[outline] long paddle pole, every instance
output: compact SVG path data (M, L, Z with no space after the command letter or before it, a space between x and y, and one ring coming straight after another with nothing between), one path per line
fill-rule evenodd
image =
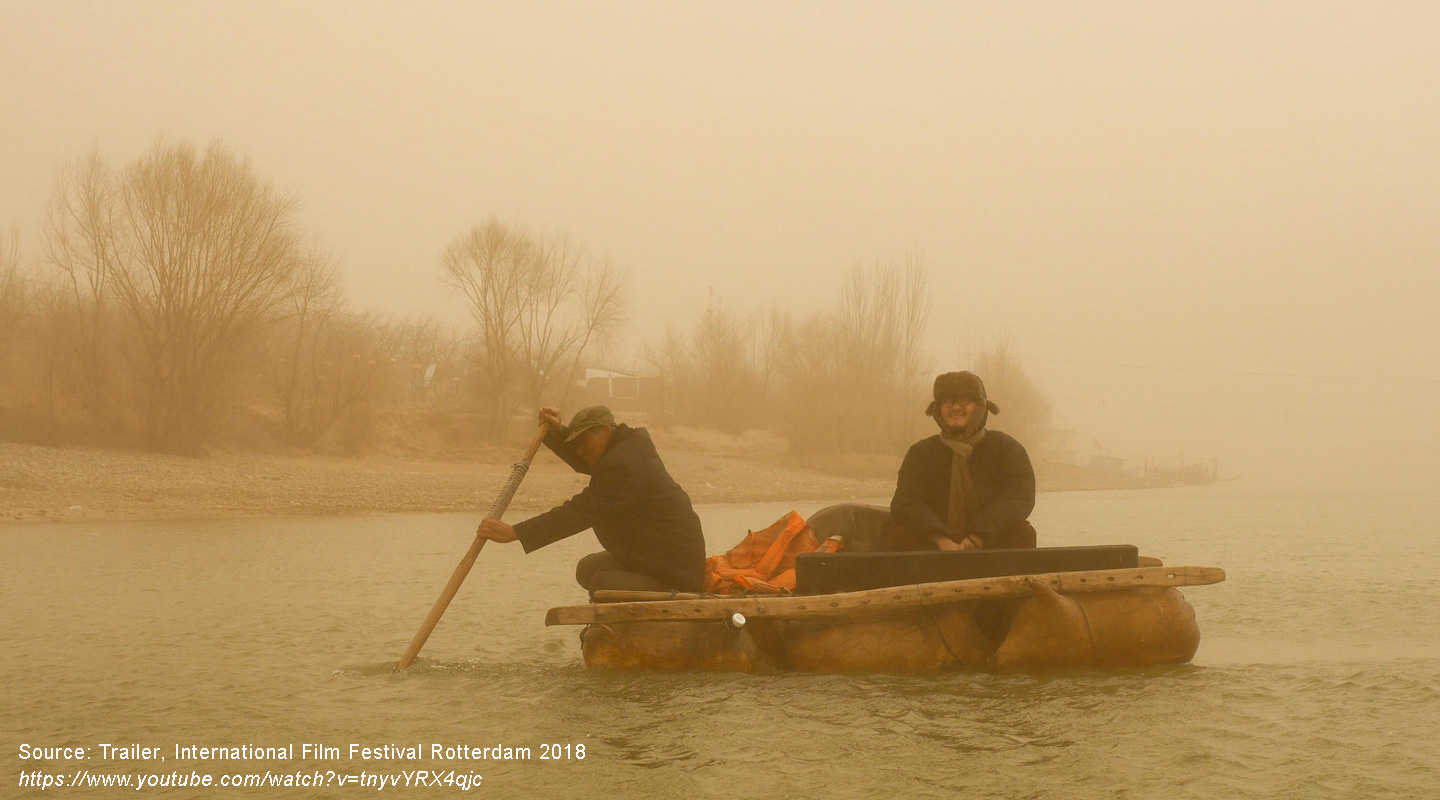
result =
M410 644L394 668L393 672L400 672L412 664L468 574L487 540L477 534L465 555L461 560ZM485 519L500 520L524 477L550 426L541 424L538 429L522 460L513 465L510 476L491 507Z

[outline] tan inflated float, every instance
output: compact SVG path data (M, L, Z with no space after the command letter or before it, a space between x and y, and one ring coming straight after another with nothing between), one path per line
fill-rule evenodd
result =
M1199 645L1199 631L1192 608L1175 587L1212 584L1224 580L1224 570L1211 567L1144 566L1130 569L1096 570L956 580L858 591L808 595L720 596L600 592L591 604L551 609L546 625L583 625L582 650L587 666L631 670L676 670L929 673L958 669L1026 670L1095 667L1138 667L1189 662Z

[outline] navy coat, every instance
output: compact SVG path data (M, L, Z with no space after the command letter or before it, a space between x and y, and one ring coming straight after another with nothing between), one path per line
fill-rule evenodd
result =
M969 467L978 502L975 508L966 508L966 533L980 539L986 547L1024 546L1008 542L1034 508L1036 495L1036 478L1026 450L1016 439L1002 432L988 430L969 458ZM913 445L903 460L891 506L891 520L927 542L935 536L950 536L950 529L947 523L952 459L953 453L936 434Z
M569 430L563 426L553 427L544 443L578 472L591 475L590 485L562 505L513 526L527 553L592 527L600 544L630 570L649 574L682 591L700 591L705 573L705 545L699 519L686 492L669 476L646 429L619 425L614 429L608 448L592 470L577 454L572 443L564 443Z

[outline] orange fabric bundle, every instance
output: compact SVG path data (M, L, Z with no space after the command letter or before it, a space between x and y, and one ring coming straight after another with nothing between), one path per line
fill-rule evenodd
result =
M713 556L707 559L704 591L713 594L732 594L746 592L777 594L794 591L796 582L794 566L796 554L813 552L834 552L840 549L840 541L828 538L824 543L818 542L812 527L797 513L792 511L762 531L749 531L742 541L725 554Z

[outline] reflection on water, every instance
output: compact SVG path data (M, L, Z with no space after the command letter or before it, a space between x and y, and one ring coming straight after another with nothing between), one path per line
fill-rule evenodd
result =
M1036 522L1046 545L1130 542L1168 562L1224 566L1231 578L1222 585L1187 589L1205 635L1195 664L1172 668L1031 675L853 676L635 675L584 670L575 628L543 628L547 607L583 601L572 563L597 547L586 534L526 557L517 547L488 546L416 665L400 676L390 671L469 542L475 519L460 515L0 527L0 665L6 685L0 720L6 797L21 767L17 744L172 744L401 743L537 746L542 742L586 744L585 760L468 762L491 796L754 797L951 797L966 789L995 796L1273 797L1421 796L1440 781L1440 751L1429 732L1440 713L1440 627L1427 579L1440 564L1432 528L1440 503L1430 498L1378 505L1344 498L1251 496L1235 488L1043 495ZM712 553L784 514L788 505L701 508ZM430 762L352 763L343 759L324 768L434 769ZM294 791L283 796L342 797L348 790Z

